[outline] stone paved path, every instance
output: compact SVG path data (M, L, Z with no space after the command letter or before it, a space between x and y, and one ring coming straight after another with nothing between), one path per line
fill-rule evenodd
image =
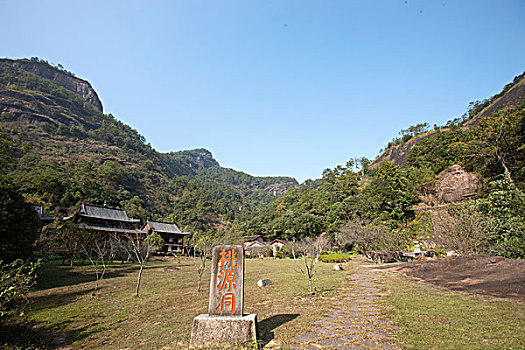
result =
M401 330L381 315L382 305L380 289L382 282L381 277L364 267L354 266L356 273L349 274L347 285L341 292L339 300L335 301L332 307L324 312L323 317L316 321L309 331L298 336L294 340L295 344L291 345L291 350L345 349L363 350L368 349L382 349L386 350L397 349L394 340Z

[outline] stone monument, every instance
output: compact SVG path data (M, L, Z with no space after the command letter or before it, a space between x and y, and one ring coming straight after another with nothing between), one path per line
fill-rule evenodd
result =
M257 341L256 322L256 314L243 315L244 291L244 251L242 246L218 246L213 248L211 264L211 270L210 293L208 314L202 314L194 318L191 339L191 345L200 345L234 343L252 343Z

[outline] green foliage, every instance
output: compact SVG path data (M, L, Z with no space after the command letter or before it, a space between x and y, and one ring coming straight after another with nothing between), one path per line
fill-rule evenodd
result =
M525 71L522 74L515 77L512 82L506 85L505 86L500 93L497 94L488 99L485 99L481 101L475 101L469 102L469 108L467 113L468 119L472 119L477 115L484 109L508 92L512 88L520 82L525 76Z
M163 248L164 244L165 243L163 239L157 232L153 232L144 239L144 244L148 245L153 250L160 250Z
M427 122L414 125L409 126L407 129L402 129L399 133L402 137L395 138L387 144L386 149L396 146L404 144L410 140L414 137L424 133L428 131L430 126Z
M492 240L491 244L496 251L509 258L525 258L525 194L520 190L511 182L510 178L507 173L502 179L491 182L489 194L486 198L480 199L477 204L479 208L480 212L484 214L484 220L490 220L490 225L487 225L487 237Z
M354 251L363 253L368 251L379 250L399 250L404 248L405 238L397 234L384 225L378 224L374 224L369 221L357 217L345 223L335 235L335 240L338 245L348 251Z
M424 213L416 214L413 220L407 222L395 230L394 229L394 233L396 233L401 237L403 237L408 245L412 247L413 242L412 238L417 237L426 237L430 238L434 235L434 230L431 213L429 212Z
M8 317L19 311L23 301L27 301L26 296L35 282L36 277L35 272L40 263L24 262L21 260L16 260L10 263L5 263L0 260L0 324Z
M132 218L139 219L144 223L146 221L147 217L147 213L144 207L144 202L140 197L136 196L133 197L127 201L124 207L128 216Z
M33 245L38 235L40 228L40 222L37 214L32 205L26 202L16 187L12 184L10 180L4 176L0 176L0 223L0 259L8 263L18 259L28 259L32 257Z
M514 185L508 175L489 183L489 192L487 196L471 202L449 205L448 212L452 219L446 228L448 232L447 240L450 247L467 254L477 254L481 253L502 255L509 258L525 258L525 194Z
M355 256L351 254L337 253L328 253L324 252L319 256L319 260L326 263L341 263L347 261L348 261Z
M3 173L11 176L22 192L36 201L43 202L52 214L60 210L75 211L82 202L98 205L106 204L113 207L123 207L131 211L131 215L143 220L147 217L156 218L172 216L178 218L177 223L190 229L206 231L231 224L234 220L250 217L259 205L266 205L281 195L296 180L289 178L255 177L234 170L221 168L210 152L204 149L199 149L161 154L153 150L142 135L110 114L105 115L71 91L32 73L3 66L0 69L0 91L9 91L6 102L13 106L14 112L2 113L0 119L2 130L0 137L0 165ZM32 62L53 66L37 58ZM32 110L33 114L21 113L25 110Z
M275 257L280 259L289 258L292 256L292 252L290 247L288 246L290 245L285 245L280 248L282 249L278 249L276 253Z
M463 163L466 155L466 145L469 141L471 136L469 131L458 128L450 128L452 129L439 130L432 135L421 140L408 152L407 162L407 166L411 166L417 168L426 168L430 169L436 174L454 164Z
M379 222L389 222L393 223L406 220L413 217L412 205L416 202L415 193L411 192L408 183L406 171L398 169L392 162L386 161L381 163L377 170L376 174L372 181L360 194L357 199L356 210L360 217Z
M512 179L520 188L525 189L525 102L520 106L502 110L493 116L483 119L478 126L474 128L472 140L467 146L469 156L468 163L471 167L478 169L478 171L488 178L494 179L505 172L512 176Z

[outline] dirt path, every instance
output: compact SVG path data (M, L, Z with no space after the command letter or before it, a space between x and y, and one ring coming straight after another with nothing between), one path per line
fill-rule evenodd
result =
M396 336L401 330L380 314L382 310L381 287L385 278L380 274L356 264L351 267L356 272L348 275L345 287L341 291L339 300L335 301L332 308L324 311L324 316L315 322L308 332L298 335L294 340L295 344L291 345L291 350L345 349L353 349L357 350L366 349L399 349L394 345Z

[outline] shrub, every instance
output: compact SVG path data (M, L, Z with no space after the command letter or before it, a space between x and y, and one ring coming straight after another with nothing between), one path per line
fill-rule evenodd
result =
M30 290L30 289L35 283L35 271L39 264L39 263L24 262L21 260L16 260L8 264L5 264L0 260L0 321L3 320L17 312L23 305L22 301L27 300L25 296Z
M319 256L319 260L326 263L339 263L350 260L354 255L353 254L335 253L323 253Z
M366 220L357 217L345 223L341 228L340 231L336 233L336 241L338 245L349 251L351 250L361 252L376 250L401 250L404 246L405 240L400 235L390 231L388 228L382 225L375 225Z
M286 245L287 246L283 246L280 250L279 249L276 253L275 257L280 258L278 259L289 258L293 255L292 254L290 247Z

